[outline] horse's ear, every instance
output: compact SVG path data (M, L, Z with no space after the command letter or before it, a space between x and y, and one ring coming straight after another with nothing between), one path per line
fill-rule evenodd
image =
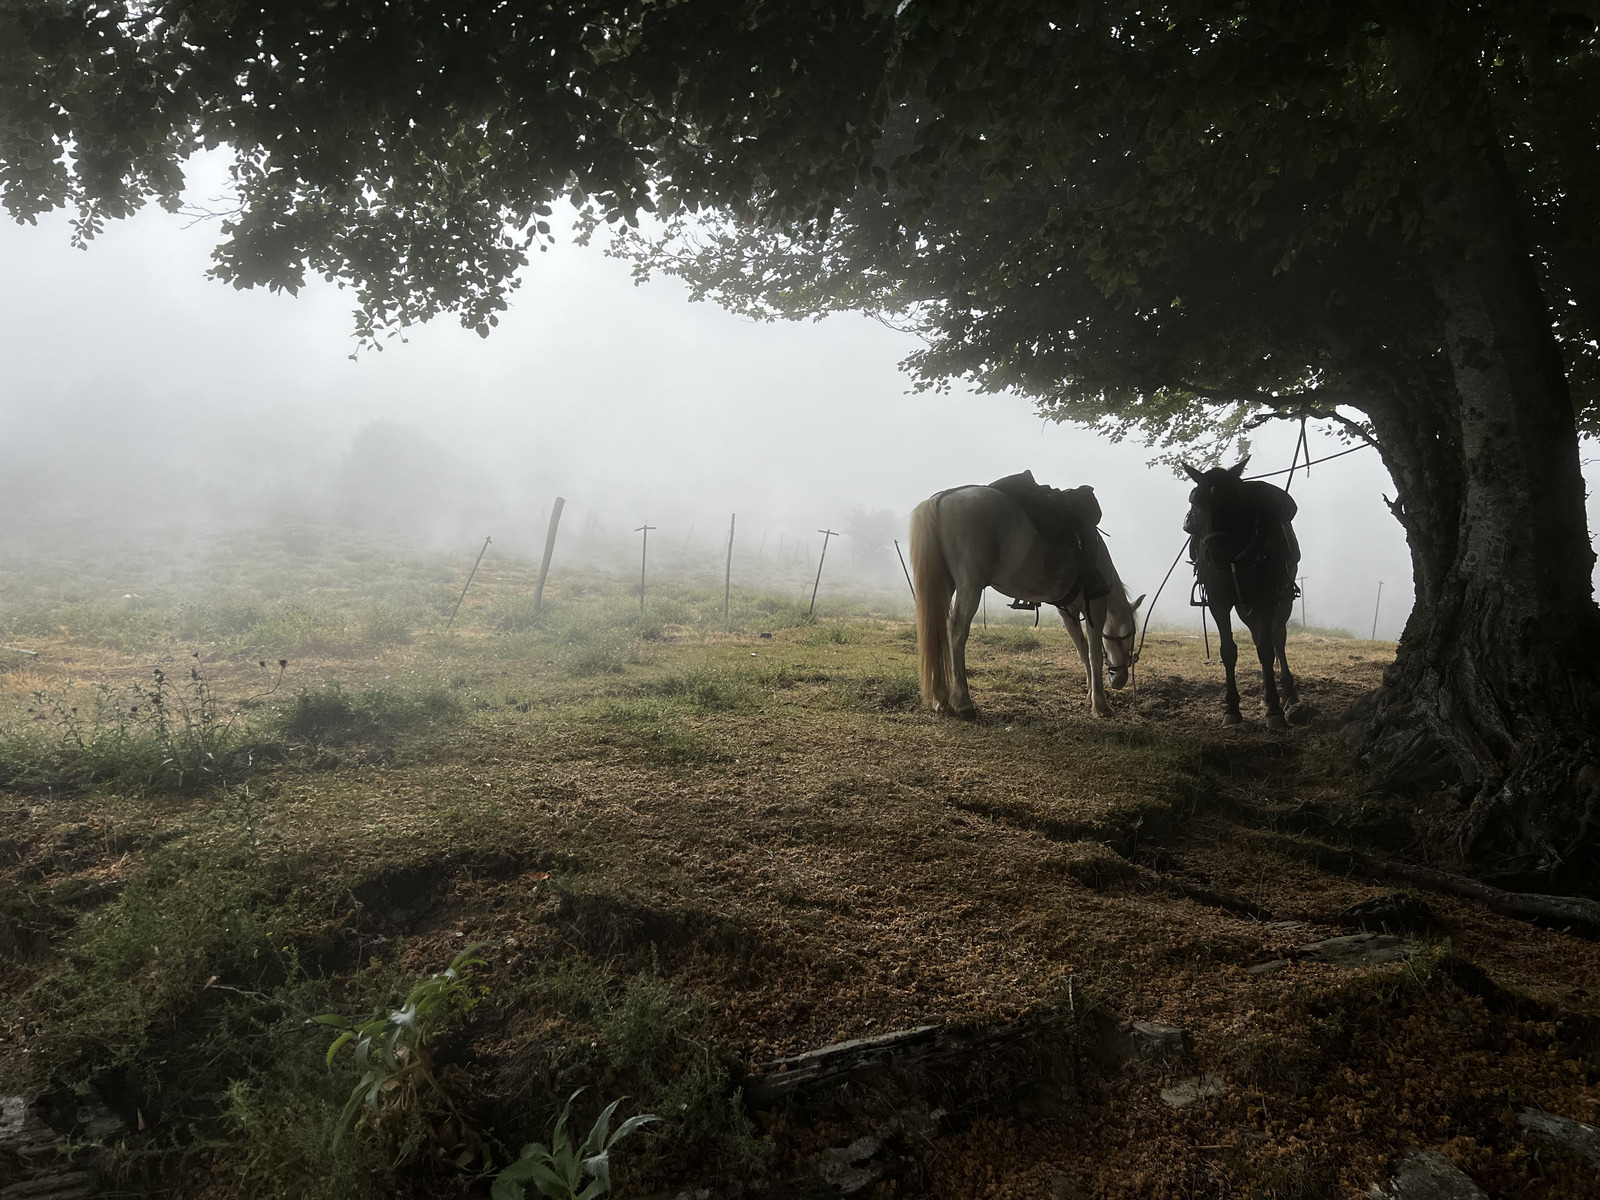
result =
M1242 460L1233 467L1229 469L1229 473L1237 479L1241 477L1242 473L1249 461L1250 456L1247 454Z
M1180 464L1193 481L1198 484L1203 482L1203 475L1185 461Z
M1145 594L1141 594L1138 598L1133 601L1129 607L1133 610L1137 610L1145 598Z

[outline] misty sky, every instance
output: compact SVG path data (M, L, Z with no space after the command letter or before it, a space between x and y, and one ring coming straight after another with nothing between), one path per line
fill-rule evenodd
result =
M33 519L27 497L69 496L85 517L112 521L140 508L242 516L315 498L361 428L378 419L404 425L448 448L493 498L479 524L511 553L532 546L550 496L568 497L568 527L594 516L618 536L647 518L669 537L723 538L729 511L739 512L739 554L843 522L852 507L890 510L902 519L931 491L1029 468L1045 483L1096 486L1112 553L1131 588L1152 593L1180 545L1188 484L1145 464L1154 453L1137 444L1112 445L1080 429L1043 424L1020 397L911 394L896 365L913 340L859 316L798 324L760 325L685 299L683 287L670 279L635 288L626 265L565 243L536 258L502 325L487 342L443 318L354 361L350 296L320 282L295 297L237 290L203 279L216 229L153 209L109 228L86 252L72 249L64 216L25 228L0 219L0 469L7 524ZM1379 636L1396 637L1411 600L1408 557L1400 528L1379 499L1391 487L1376 454L1368 449L1317 468L1294 483L1310 622L1370 631L1377 580L1385 580ZM1288 466L1294 437L1287 427L1258 435L1250 473ZM1188 569L1179 567L1158 615L1187 623ZM1331 436L1313 434L1314 455L1342 448ZM1599 450L1584 446L1592 494Z

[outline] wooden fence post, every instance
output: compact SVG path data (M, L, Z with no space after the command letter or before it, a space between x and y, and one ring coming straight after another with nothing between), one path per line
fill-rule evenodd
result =
M537 617L542 608L542 599L547 577L551 562L560 519L564 506L564 498L559 496L555 498L548 526L546 540L536 587L535 600L535 616Z
M733 549L736 518L736 513L730 515L730 525L727 549L725 572L724 617L725 625L729 624L731 587L731 561Z
M635 529L636 532L642 532L643 536L641 554L640 614L642 620L645 609L645 576L647 556L648 532L656 528L647 523Z
M818 562L816 578L810 605L807 616L814 614L815 604L828 542L831 537L839 535L830 529L817 530L824 535L824 544Z
M455 618L485 553L492 539L487 536L483 545L453 610L447 622L447 629L452 627Z

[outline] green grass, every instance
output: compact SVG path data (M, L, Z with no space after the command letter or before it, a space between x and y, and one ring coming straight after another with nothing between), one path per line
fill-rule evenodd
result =
M974 630L969 639L972 644L984 647L993 647L1016 652L1031 652L1039 649L1045 644L1038 632L1030 627L996 626L991 628Z
M721 712L748 709L759 706L761 695L757 682L750 672L703 667L654 677L639 686L644 694L668 697L701 712Z

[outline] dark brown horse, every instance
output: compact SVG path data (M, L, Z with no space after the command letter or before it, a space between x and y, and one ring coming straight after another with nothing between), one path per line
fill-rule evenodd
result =
M1292 708L1300 703L1295 683L1284 655L1287 625L1297 593L1295 580L1301 554L1291 524L1298 507L1286 491L1264 482L1241 479L1248 458L1229 469L1216 468L1202 473L1184 463L1184 468L1195 483L1183 529L1190 534L1189 551L1205 600L1217 624L1226 676L1225 725L1242 722L1235 672L1238 653L1231 629L1230 610L1236 610L1253 637L1262 671L1266 722L1271 729L1288 727L1274 675L1274 660L1281 666L1282 699Z

